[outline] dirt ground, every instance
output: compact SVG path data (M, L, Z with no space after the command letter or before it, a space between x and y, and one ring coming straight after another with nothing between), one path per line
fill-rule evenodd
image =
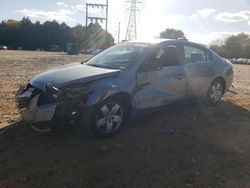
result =
M0 51L0 187L9 188L44 187L73 188L87 187L94 188L206 188L250 188L250 65L235 65L234 69L235 73L234 87L224 97L222 102L214 108L199 104L189 104L170 110L158 111L130 120L122 132L112 139L100 140L93 138L84 131L81 126L70 127L56 136L37 133L23 123L15 108L14 95L20 84L26 84L28 80L38 73L53 67L86 59L88 57L80 55L74 56L69 56L63 53L12 51Z

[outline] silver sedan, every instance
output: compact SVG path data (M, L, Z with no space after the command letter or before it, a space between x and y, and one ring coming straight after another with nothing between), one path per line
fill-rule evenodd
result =
M207 103L211 105L217 104L221 99L222 95L226 92L233 82L233 67L231 63L204 46L186 41L180 40L154 40L150 41L141 41L125 42L112 47L100 53L88 61L61 68L51 70L36 76L30 80L28 85L22 88L18 91L16 96L18 109L25 120L32 123L53 122L59 127L61 122L80 120L90 132L99 137L109 137L118 133L122 127L126 118L137 111L151 108L164 106L182 100L188 100L194 98L202 99Z

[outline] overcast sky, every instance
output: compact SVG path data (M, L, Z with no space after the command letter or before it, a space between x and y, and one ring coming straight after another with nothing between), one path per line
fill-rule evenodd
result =
M167 28L174 28L183 30L187 37L191 41L207 44L216 39L224 38L230 34L236 34L239 32L250 32L250 0L141 0L144 4L138 6L141 10L138 14L138 38L154 38L158 36L160 32ZM8 0L0 0L0 20L13 19L19 20L24 16L29 16L32 21L38 20L42 22L46 20L52 20L54 19L60 22L64 22L71 26L78 24L85 25L85 6L86 0ZM125 38L126 27L128 14L126 12L126 0L109 0L109 27L108 29L117 40L118 23L121 22L121 39ZM102 10L98 11L92 10L89 11L94 15L102 16ZM105 0L87 0L88 3L100 3L105 2Z

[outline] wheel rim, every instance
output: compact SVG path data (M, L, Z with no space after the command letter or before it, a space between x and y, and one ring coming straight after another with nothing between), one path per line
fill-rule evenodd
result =
M120 126L123 120L123 110L121 106L119 104L115 103L110 103L103 105L99 110L96 117L96 123L97 127L101 132L110 134L111 133L115 132Z
M220 99L222 95L222 86L220 82L215 82L212 86L210 92L210 98L213 103L217 103Z

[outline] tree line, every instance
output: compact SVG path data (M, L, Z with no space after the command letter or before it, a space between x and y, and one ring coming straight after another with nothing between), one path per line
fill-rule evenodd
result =
M112 35L103 30L99 23L93 23L89 24L87 28L85 26L79 25L72 27L70 27L64 23L59 23L56 21L48 21L41 23L38 21L34 23L28 18L24 17L21 21L13 20L5 20L0 23L0 45L6 45L10 49L17 50L15 49L34 50L44 50L48 51L52 49L62 50L60 51L66 50L66 43L75 43L79 49L92 48L104 49L114 44L114 39Z
M26 50L56 50L65 51L67 43L75 43L78 49L87 49L91 48L98 49L104 49L114 45L114 39L112 35L104 30L102 28L98 22L89 24L87 28L81 25L70 27L64 23L59 23L56 21L47 21L43 23L36 21L34 24L28 17L24 17L21 21L13 20L5 20L0 23L0 45L6 45L9 49L13 49L15 50L20 48ZM250 58L250 35L243 33L231 36L223 40L217 40L212 42L208 47L223 57L228 58ZM187 39L184 32L180 30L168 28L161 32L159 36L160 38L179 39L177 38Z
M240 34L230 36L224 40L219 40L215 41L210 44L210 48L221 56L227 58L250 58L250 35L249 35L245 33L238 33Z

